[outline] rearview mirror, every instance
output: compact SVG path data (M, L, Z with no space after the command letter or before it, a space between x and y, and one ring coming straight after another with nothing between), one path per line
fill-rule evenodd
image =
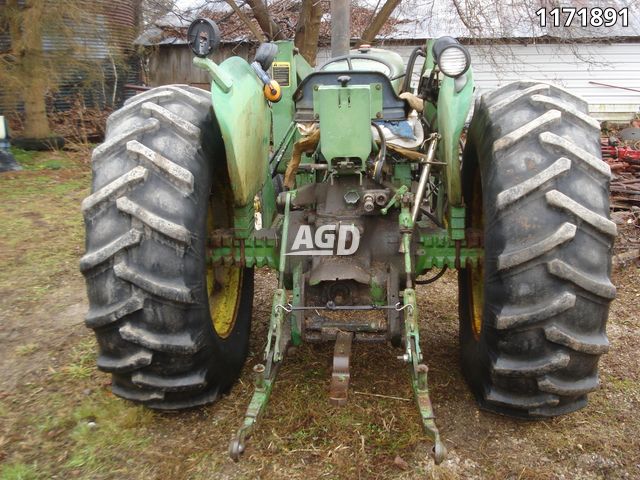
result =
M187 36L187 40L190 47L196 56L201 57L207 57L218 48L220 41L220 32L218 27L215 22L209 19L197 19L192 22L188 29Z

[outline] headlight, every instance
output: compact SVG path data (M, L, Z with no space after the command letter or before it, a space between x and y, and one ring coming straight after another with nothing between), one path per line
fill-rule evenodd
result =
M466 48L463 46L454 38L445 36L436 40L433 45L433 52L434 58L440 69L444 74L450 77L456 78L464 74L470 68L470 55Z

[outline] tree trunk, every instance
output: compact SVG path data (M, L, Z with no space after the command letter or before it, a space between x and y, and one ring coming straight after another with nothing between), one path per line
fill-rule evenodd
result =
M263 0L247 0L259 25L269 40L284 40L285 38L283 33L279 26L271 19L271 17Z
M295 45L303 56L311 66L315 66L318 49L318 43L320 28L320 23L322 15L322 5L320 0L302 0L300 15L298 21L296 28L295 41Z
M225 0L226 2L250 30L257 39L258 41L263 42L265 41L265 37L262 31L256 27L254 23L250 20L236 3L235 0Z
M359 43L362 44L372 44L376 36L380 31L396 7L400 4L400 0L387 0L380 11L378 13L373 19L370 24L365 30Z
M25 116L24 136L28 138L46 138L51 134L47 116L45 99L48 79L44 66L44 59L42 47L42 25L45 7L44 0L27 0L22 17L20 38L12 38L12 45L22 47L20 53L23 72L23 91L22 98L24 102Z

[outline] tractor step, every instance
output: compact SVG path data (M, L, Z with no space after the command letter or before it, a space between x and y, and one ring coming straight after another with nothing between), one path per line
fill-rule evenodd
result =
M352 342L354 336L352 332L339 331L336 337L336 341L334 349L332 378L330 388L330 403L335 406L340 406L345 405L347 401L350 376L350 371L349 367Z

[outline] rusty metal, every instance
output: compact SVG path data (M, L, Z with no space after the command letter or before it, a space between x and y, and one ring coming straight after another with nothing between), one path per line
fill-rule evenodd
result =
M386 332L387 328L383 319L380 321L356 321L352 319L344 322L330 319L319 315L315 315L305 321L305 328L314 330L333 329L354 332L364 332L373 333Z
M602 145L601 148L603 157L608 158L613 158L621 161L636 160L640 160L640 150L636 150L632 148L626 147L620 147L609 145Z
M466 246L472 248L476 247L481 248L483 247L484 233L482 229L467 228L465 231Z
M339 406L345 405L347 401L350 376L350 371L349 367L353 334L352 332L338 331L334 351L332 376L330 388L330 402L332 405Z
M138 92L142 92L150 90L153 87L150 87L142 85L129 84L125 84L124 87L125 90L132 90Z
M373 304L369 305L336 305L334 302L330 301L326 305L312 306L294 306L288 303L286 306L289 310L287 311L297 311L308 310L312 311L319 310L342 311L364 311L387 310L393 310L400 311L404 309L402 305L399 301L394 305L377 305Z

